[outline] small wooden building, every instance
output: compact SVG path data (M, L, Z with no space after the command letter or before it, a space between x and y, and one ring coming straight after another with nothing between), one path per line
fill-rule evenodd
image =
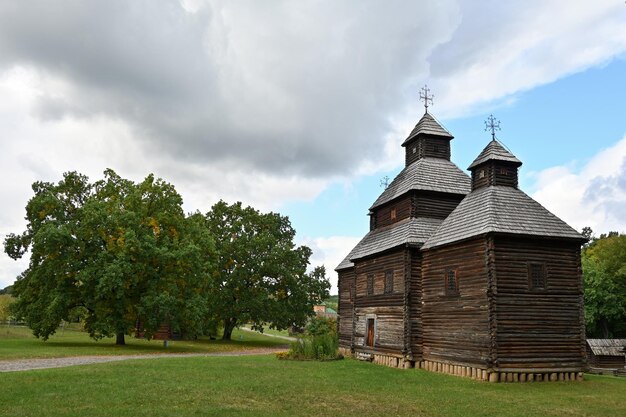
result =
M588 363L591 368L608 369L624 370L626 363L626 339L587 339L587 351Z
M580 378L585 365L585 346L580 249L585 238L518 188L518 168L523 164L494 138L471 164L469 177L450 160L450 142L454 137L426 112L404 143L406 165L370 208L370 231L337 267L339 279L339 338L343 353L398 367L418 367L490 381L560 380Z

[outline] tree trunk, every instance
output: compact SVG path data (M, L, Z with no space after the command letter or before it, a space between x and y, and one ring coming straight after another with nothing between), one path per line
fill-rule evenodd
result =
M601 320L601 327L604 339L608 339L609 337L609 331L608 320L604 318L602 319Z
M116 335L116 345L125 345L125 336L124 332L118 332Z
M232 332L236 326L237 320L233 318L224 321L224 330L222 340L231 340Z

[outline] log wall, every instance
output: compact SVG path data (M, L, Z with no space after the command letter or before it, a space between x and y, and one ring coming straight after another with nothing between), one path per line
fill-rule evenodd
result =
M508 186L518 188L518 170L517 165L500 161L490 161L472 169L472 189L475 189L491 185L495 185Z
M412 210L412 200L409 194L405 194L401 199L394 200L389 204L380 207L376 209L373 215L375 218L373 227L376 228L387 226L410 217ZM392 217L392 213L395 209L395 217Z
M361 351L391 352L400 353L404 350L405 326L404 316L405 302L405 275L406 249L401 248L394 251L368 259L355 261L356 284L356 297L354 305L354 322L353 333L354 347ZM367 318L373 318L375 321L374 348L366 346ZM384 290L385 274L390 270L393 274L393 292L386 294ZM373 294L367 295L368 279L369 275L373 276L374 288Z
M483 367L487 365L490 351L489 312L487 294L488 281L487 276L486 245L484 237L473 240L430 250L423 251L422 274L422 300L423 356L424 360L435 362L446 362ZM456 269L458 281L458 295L446 296L445 285L445 276L448 269Z
M526 239L516 237L494 237L495 255L495 270L497 289L495 310L497 326L497 365L499 369L551 369L566 368L573 371L583 369L586 355L583 309L583 293L580 262L580 244ZM544 265L546 277L546 289L533 289L529 279L529 263Z
M406 166L422 158L427 157L443 158L444 159L450 160L450 139L425 136L420 137L415 139L406 146L405 160Z
M414 193L413 200L414 201L413 208L412 217L425 217L439 219L445 219L458 205L465 195L442 193L418 191Z
M417 249L410 249L409 251L410 263L409 261L410 279L406 281L409 285L408 294L408 314L409 322L407 330L408 336L408 344L409 348L407 352L411 360L418 361L422 360L423 346L422 335L423 331L422 320L422 281L421 277L422 271L422 257L421 252Z
M339 292L338 303L338 332L339 346L341 347L350 349L352 347L353 321L354 290L355 282L355 275L354 268L351 268L338 271L338 288Z

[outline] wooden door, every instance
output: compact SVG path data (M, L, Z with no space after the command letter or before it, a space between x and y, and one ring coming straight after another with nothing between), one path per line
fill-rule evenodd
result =
M366 345L369 346L374 346L374 332L375 320L373 319L367 319L367 334Z

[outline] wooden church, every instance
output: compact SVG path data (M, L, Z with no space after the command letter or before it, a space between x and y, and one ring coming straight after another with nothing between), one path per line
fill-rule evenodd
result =
M339 342L342 353L395 367L410 368L416 367L494 382L581 379L586 355L580 251L585 238L518 188L518 169L523 164L494 138L498 126L490 116L492 139L469 167L469 176L450 160L452 135L428 112L428 92L425 88L426 112L403 143L406 153L404 168L369 208L370 230L337 267L339 294Z

